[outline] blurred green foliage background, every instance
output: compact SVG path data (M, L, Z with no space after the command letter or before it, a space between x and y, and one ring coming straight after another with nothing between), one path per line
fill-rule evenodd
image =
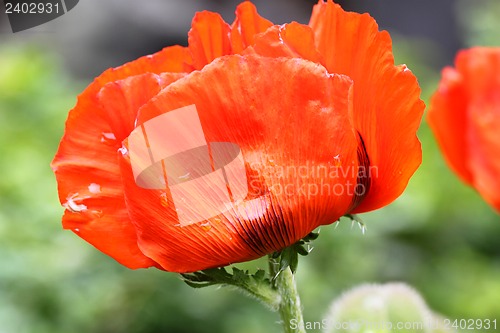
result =
M61 137L67 112L75 104L75 97L87 84L72 79L58 64L56 56L29 43L2 43L0 47L0 333L57 333L80 332L96 333L211 332L255 333L280 331L277 314L269 312L256 302L225 288L191 289L175 275L153 269L133 271L121 266L68 231L61 230L60 220L63 210L58 204L55 180L49 165ZM361 216L369 229L365 235L345 220L336 226L322 227L313 252L300 260L297 278L307 321L320 321L332 300L356 285L367 282L404 281L419 290L432 309L450 318L487 318L500 320L500 219L473 190L462 184L446 166L428 127L424 121L419 132L424 152L424 161L403 196L389 207ZM393 36L397 63L406 63L418 76L426 103L438 83L440 72L429 66L429 59L440 56L440 47L430 41L401 39L396 32ZM471 6L472 1L464 1L459 12L468 44L500 44L500 8L495 1L489 1L490 6ZM238 265L249 268L266 267L264 260Z

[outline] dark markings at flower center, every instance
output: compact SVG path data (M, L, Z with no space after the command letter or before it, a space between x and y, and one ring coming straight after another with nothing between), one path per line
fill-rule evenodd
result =
M280 206L271 204L269 210L261 217L254 219L249 219L237 218L236 221L239 226L240 231L239 236L255 254L262 256L271 251L279 250L289 245L291 240L294 240L295 232L293 223L285 223L284 221L287 217L291 218ZM370 161L363 138L358 131L358 145L357 149L358 171L353 199L346 213L348 214L353 210L362 202L369 192L371 186Z
M269 209L263 216L253 219L238 219L237 221L241 229L240 235L239 235L252 251L260 256L279 250L287 246L292 238L293 230L289 230L283 219L286 218L285 213L281 207L271 204Z
M367 195L369 191L371 186L370 163L370 159L368 155L364 141L360 133L358 131L358 146L357 150L358 166L358 171L357 180L355 188L354 194L348 213L355 209L364 199Z

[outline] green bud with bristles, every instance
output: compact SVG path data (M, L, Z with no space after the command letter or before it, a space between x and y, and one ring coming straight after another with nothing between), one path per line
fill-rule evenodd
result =
M404 283L390 283L383 285L364 285L357 287L346 293L333 303L324 321L324 333L450 333L455 331L447 327L443 318L433 313L428 307L419 293Z

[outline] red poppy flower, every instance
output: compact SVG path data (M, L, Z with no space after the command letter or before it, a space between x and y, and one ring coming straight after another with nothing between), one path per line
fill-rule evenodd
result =
M188 47L174 46L103 73L79 97L67 120L65 133L52 165L58 179L60 200L66 208L62 225L129 268L156 266L169 271L188 272L254 259L293 244L321 225L333 223L346 214L361 213L387 205L400 195L421 161L421 149L416 134L424 107L416 79L405 66L394 66L390 34L378 31L377 23L367 14L347 13L331 1L321 1L315 6L309 26L293 23L277 26L259 16L251 2L244 2L237 8L235 22L228 26L217 13L199 12L193 20ZM216 186L208 181L200 185L199 176L206 175L197 168L196 184L190 172L173 179L166 165L170 162L154 156L152 149L165 150L172 143L205 143L210 147L212 173L224 174L224 186ZM215 215L209 214L201 221L182 220L173 183L197 190L181 190L190 203L187 214L207 213L204 207L230 193L231 203ZM171 127L151 144L151 126L179 114L186 118L189 110L198 112L197 126ZM148 155L163 177L164 190L142 184L136 172L147 169ZM215 147L212 143L227 143L221 154L237 162L230 167L215 166ZM244 177L234 177L237 163L242 165ZM133 159L142 154L146 158L134 166ZM248 188L243 198L236 199L243 187Z
M431 104L427 119L435 135L447 162L463 181L477 190L487 202L500 212L500 48L489 48L479 47L459 52L455 61L455 68L447 67L442 71L442 78L438 89L432 97Z

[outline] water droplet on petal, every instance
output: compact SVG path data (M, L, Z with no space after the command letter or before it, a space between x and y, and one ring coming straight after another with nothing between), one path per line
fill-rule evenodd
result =
M169 205L167 196L168 195L164 192L160 194L160 202L162 206L166 208L170 206Z
M75 194L68 196L67 199L66 203L63 204L63 207L74 213L79 213L87 210L87 206L83 204L79 204L76 202L83 199L81 198L77 198L79 193L75 193Z
M211 230L212 228L211 224L209 223L211 222L207 222L205 223L201 223L200 226L203 230L207 232Z
M100 193L101 191L101 187L100 185L95 183L91 183L88 187L90 193L95 194Z
M337 155L333 157L334 161L334 166L337 167L341 166L341 161L340 154L337 154Z
M80 229L78 228L72 229L76 232L80 232Z
M108 132L110 133L102 133L101 139L100 140L101 142L110 143L114 143L116 141L116 137L115 137L114 133Z
M128 149L126 147L122 146L122 147L118 149L118 153L119 152L124 156L128 156Z

